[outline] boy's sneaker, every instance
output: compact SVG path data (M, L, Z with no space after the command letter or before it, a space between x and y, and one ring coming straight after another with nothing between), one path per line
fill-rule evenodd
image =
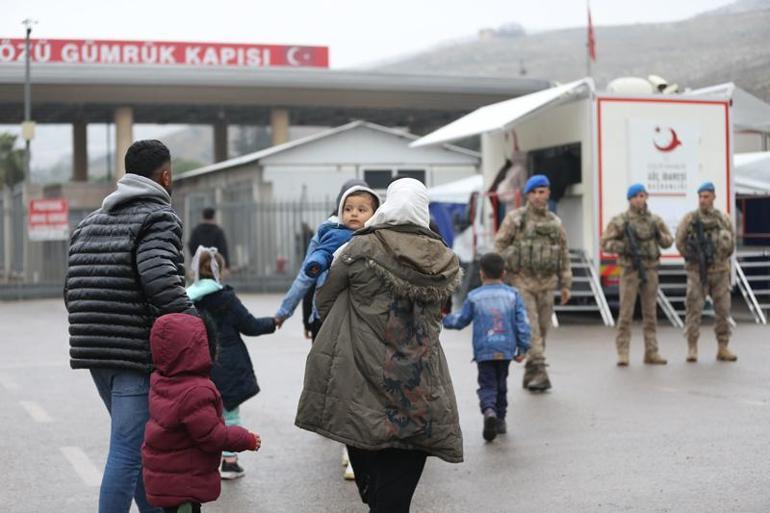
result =
M493 441L496 437L498 433L497 430L497 426L498 420L495 411L490 408L484 411L484 419L483 438L487 441Z
M231 480L239 478L245 476L245 470L239 465L237 461L233 462L228 462L223 460L220 471L221 478L225 480Z
M499 419L498 418L496 427L497 433L498 434L506 434L507 430L507 427L505 419Z

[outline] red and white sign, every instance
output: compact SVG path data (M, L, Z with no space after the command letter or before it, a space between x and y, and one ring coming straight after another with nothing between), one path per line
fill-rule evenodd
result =
M30 56L32 62L46 63L182 66L235 67L266 68L271 67L306 67L329 68L329 47L246 44L143 41L90 40L31 39ZM25 39L0 39L0 64L25 61Z
M35 241L69 240L69 207L67 199L61 198L52 198L50 199L34 199L29 202L28 219L28 229L29 239Z

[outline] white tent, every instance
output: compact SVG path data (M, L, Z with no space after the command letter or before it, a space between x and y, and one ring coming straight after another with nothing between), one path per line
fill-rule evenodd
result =
M686 96L713 96L729 98L733 99L733 123L735 128L741 130L754 130L766 133L770 133L770 105L762 100L754 96L732 83L727 83L718 85L686 92Z
M594 90L594 84L592 78L586 78L567 84L554 87L534 93L482 107L451 123L411 143L411 147L423 146L454 141L489 132L506 130L515 123L549 106L557 105Z
M430 203L443 203L464 204L468 203L471 193L476 192L480 192L483 186L483 176L479 174L459 180L453 182L430 188L428 192Z
M752 152L752 153L734 154L735 185L737 194L746 195L763 195L770 194L770 152Z

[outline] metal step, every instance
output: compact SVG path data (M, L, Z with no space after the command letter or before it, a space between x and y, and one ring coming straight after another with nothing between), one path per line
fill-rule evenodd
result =
M554 307L554 315L552 319L552 325L559 326L557 312L565 312L576 311L585 312L594 311L599 312L605 325L614 326L614 321L600 282L593 263L582 250L570 250L571 266L573 273L573 284L578 286L571 291L572 298L594 298L594 304L585 304L581 305L569 304L562 306L557 303ZM555 291L555 297L560 296L560 291Z
M736 255L738 259L751 258L770 258L770 251L747 251L741 250L743 251L738 251Z
M680 270L669 269L665 269L661 268L658 272L659 277L660 276L686 276L687 272L683 268Z
M664 293L662 289L659 288L657 292L657 302L660 307L673 326L680 328L684 328L684 324L678 312L674 308Z
M570 294L571 298L582 297L594 297L595 294L592 291L588 290L572 290ZM554 294L555 297L560 297L560 291L555 291Z
M559 305L559 311L592 311L597 312L598 310L597 306L593 305L572 305L566 304L568 305Z
M759 268L766 267L764 268L770 267L770 262L764 261L751 261L747 262L743 261L745 262L740 262L741 267L745 269L750 268Z
M736 275L738 279L738 287L752 314L756 323L766 325L767 323L767 318L764 313L763 309L767 309L767 306L760 304L758 301L743 269L744 264L736 260Z
M665 290L686 290L686 282L685 284L677 283L659 283L659 288Z

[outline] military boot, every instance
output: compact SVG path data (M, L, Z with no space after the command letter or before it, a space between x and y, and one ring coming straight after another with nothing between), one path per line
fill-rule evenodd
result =
M546 363L538 363L534 365L535 369L532 377L527 386L528 391L543 392L551 388L551 384L546 369Z
M618 350L617 366L622 367L627 367L629 364L629 352L626 348L625 350Z
M717 361L724 361L733 362L737 360L737 356L728 349L728 342L719 342L718 346Z
M522 388L527 389L535 374L536 367L533 361L527 360L525 366L525 370L522 382Z
M645 352L644 363L646 364L659 365L663 365L667 364L667 360L660 355L657 351L652 352Z
M698 351L697 350L697 340L688 340L688 350L687 354L686 361L692 363L697 362Z

